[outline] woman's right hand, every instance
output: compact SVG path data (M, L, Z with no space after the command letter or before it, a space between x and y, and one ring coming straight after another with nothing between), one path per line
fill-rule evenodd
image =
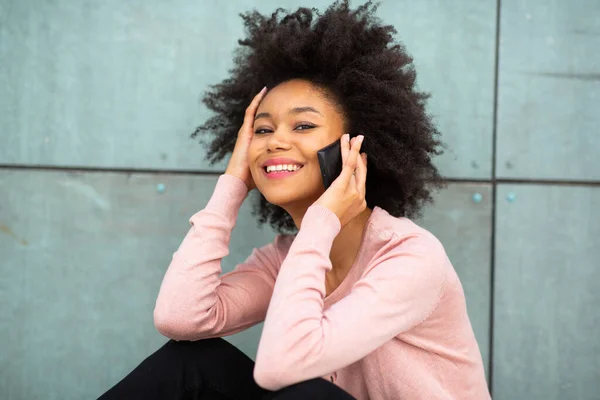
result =
M249 192L256 187L251 174L248 159L248 150L254 133L253 129L255 116L259 105L267 90L265 86L254 98L246 110L243 123L238 133L237 140L225 173L236 177L242 180L246 184Z

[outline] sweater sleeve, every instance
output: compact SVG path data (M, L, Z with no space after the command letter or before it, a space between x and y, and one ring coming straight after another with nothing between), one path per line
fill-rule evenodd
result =
M278 266L278 255L275 244L271 243L259 249L255 249L245 262L239 265L231 272L221 276L221 259L229 253L230 234L235 224L239 209L247 193L246 185L238 178L228 175L223 175L219 178L212 196L205 208L190 218L191 228L175 253L162 281L154 311L154 322L157 329L163 335L176 340L196 340L205 338L225 336L236 333L264 320L265 315L272 292Z
M437 305L441 296L446 274L444 269L445 253L426 240L414 240L412 245L404 243L400 246L391 246L387 253L378 255L376 260L353 286L349 294L324 311L325 274L332 268L329 257L332 244L340 229L339 219L325 207L313 205L306 212L299 232L281 266L267 314L257 354L254 376L260 386L272 391L295 383L325 375L358 361L394 337L424 321Z

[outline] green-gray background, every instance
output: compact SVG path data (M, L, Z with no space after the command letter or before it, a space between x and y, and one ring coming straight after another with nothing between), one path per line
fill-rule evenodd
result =
M244 33L238 13L256 7L265 13L278 7L327 6L326 0L292 1L145 0L0 0L0 400L95 399L165 341L153 328L152 312L159 285L172 254L189 228L188 218L205 205L225 164L210 168L203 159L203 148L188 136L208 114L198 101L206 86L225 77L237 39ZM419 221L442 240L464 284L471 317L496 399L600 399L600 382L600 202L600 0L386 0L378 14L398 29L399 37L415 57L419 87L432 93L431 110L449 148L437 163L451 182ZM245 203L223 269L228 270L274 236L270 228L258 229ZM254 357L260 330L259 326L228 339Z

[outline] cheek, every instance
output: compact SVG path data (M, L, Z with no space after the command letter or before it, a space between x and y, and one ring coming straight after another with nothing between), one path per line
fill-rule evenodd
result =
M311 191L324 191L323 181L319 164L318 159L312 160L307 166L307 170L305 171L306 185L309 186Z
M247 152L247 159L251 169L255 166L259 155L259 144L254 138L250 143Z

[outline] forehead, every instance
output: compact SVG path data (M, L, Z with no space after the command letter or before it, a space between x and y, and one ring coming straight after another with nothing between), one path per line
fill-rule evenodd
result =
M258 107L258 112L268 112L271 114L280 114L297 107L303 107L310 106L315 108L323 114L331 113L336 111L332 104L328 101L320 90L308 81L296 79L279 84L268 92Z

